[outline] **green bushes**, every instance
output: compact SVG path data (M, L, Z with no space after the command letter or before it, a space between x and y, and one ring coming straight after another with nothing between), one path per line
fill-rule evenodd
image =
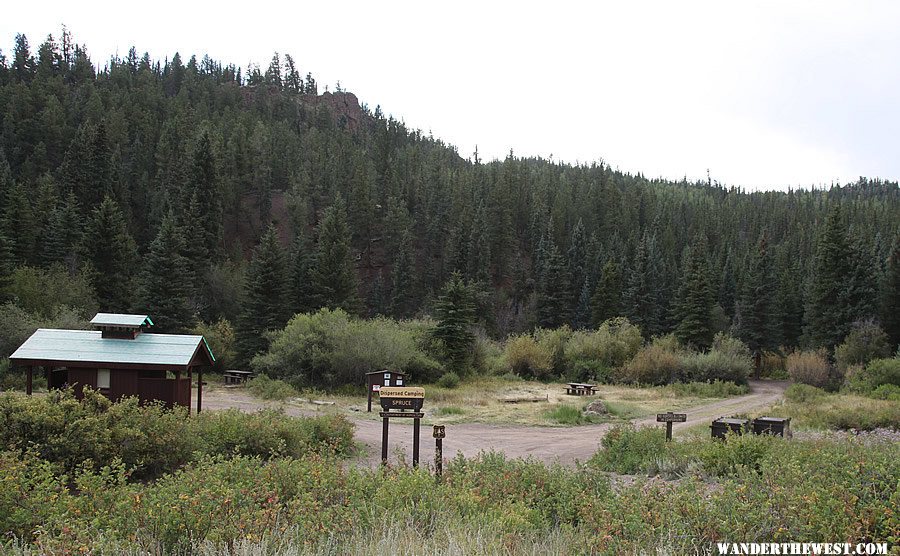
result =
M309 455L302 458L204 457L178 471L148 483L126 481L122 467L78 471L70 478L59 477L39 458L0 451L0 543L26 543L31 553L366 553L383 547L387 552L432 552L463 546L466 553L532 553L538 545L550 553L605 554L664 553L701 553L723 538L762 542L818 542L827 537L849 542L890 541L896 536L897 478L900 473L900 446L839 440L791 441L769 437L733 437L724 443L704 438L666 443L660 429L614 429L590 464L569 468L485 453L470 459L457 457L446 464L443 480L436 482L428 470L393 466L375 469L344 467L326 457ZM672 470L683 479L673 482L634 477L612 483L606 472L644 473Z
M590 421L584 415L580 408L569 405L561 404L547 410L545 413L546 418L555 423L566 425L577 425Z
M855 367L848 377L848 385L851 391L867 394L874 391L883 385L891 385L896 387L900 387L900 358L892 358L890 359L877 359L872 361L864 368Z
M505 349L506 360L511 372L519 376L542 380L550 377L552 372L552 365L551 354L540 346L533 336L529 334L525 334L508 339Z
M642 339L639 328L631 324L625 318L617 318L605 322L596 330L577 331L572 334L565 346L564 351L565 358L569 371L568 375L571 380L594 380L607 383L613 376L614 370L622 366L636 355L642 344Z
M823 390L802 384L793 384L785 393L786 403L779 409L779 413L794 418L793 425L822 429L855 430L872 430L878 428L890 428L900 431L900 405L891 400L892 389L877 390L878 395L871 393L866 397L846 392L838 393L828 393Z
M84 401L75 400L70 391L60 391L44 396L27 397L13 394L0 394L0 445L20 453L28 452L53 464L57 472L71 474L83 464L94 470L120 461L134 478L153 477L174 470L202 454L241 454L265 456L284 455L298 456L311 452L346 454L352 449L352 425L342 417L292 418L271 411L255 414L243 414L235 410L203 413L188 418L186 408L166 409L158 405L139 405L136 398L128 398L114 404L95 391L86 388Z
M281 380L269 378L266 374L261 374L250 380L247 384L249 390L256 396L266 400L277 400L282 401L293 397L297 397L298 393L291 385Z
M797 383L789 386L786 390L784 396L786 400L798 403L804 403L813 401L827 395L827 392L819 388L805 384Z
M836 367L842 372L846 372L851 366L864 366L874 359L890 357L890 343L888 337L880 327L869 321L854 323L853 328L842 343L835 348L834 355Z
M451 371L446 373L437 381L437 385L443 388L452 389L457 388L460 382L460 377L456 373Z
M254 358L251 364L254 370L296 385L336 386L351 383L362 383L366 372L382 369L391 369L408 374L411 380L422 382L437 379L442 373L441 366L422 349L422 342L427 341L417 335L417 328L383 318L365 320L353 318L341 310L323 309L316 313L295 315L284 329L274 334L269 351Z

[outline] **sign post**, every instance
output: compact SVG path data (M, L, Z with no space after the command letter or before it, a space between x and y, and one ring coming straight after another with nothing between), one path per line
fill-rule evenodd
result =
M421 410L424 403L424 389L419 387L399 387L381 386L380 391L380 401L383 411L379 413L383 420L382 443L382 465L387 465L388 452L389 418L410 418L414 419L413 428L413 466L418 468L419 458L420 430L421 420L424 414Z
M435 439L435 471L438 478L442 477L442 442L445 437L445 425L433 425L433 436Z
M372 398L374 393L378 393L382 387L395 386L404 386L405 374L394 371L384 370L366 373L367 395L367 411L372 412Z
M657 414L657 422L662 422L666 423L666 441L672 441L673 422L686 422L687 414L676 414L672 412L668 412L663 414Z

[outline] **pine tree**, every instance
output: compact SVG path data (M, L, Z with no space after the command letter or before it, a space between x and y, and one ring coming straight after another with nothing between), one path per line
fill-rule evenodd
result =
M154 322L154 330L160 332L175 333L188 331L196 321L190 302L193 279L188 262L182 254L184 247L184 239L180 234L173 215L169 214L165 217L156 236L143 260L139 300L134 307L135 311L150 314Z
M382 271L383 270L379 269L372 284L368 305L370 309L369 317L385 316L388 312L388 302L386 288Z
M279 243L275 227L270 225L255 249L245 275L243 308L236 327L236 336L239 355L242 361L246 364L257 354L267 349L268 343L266 332L283 328L290 314L288 295L288 279L285 255Z
M137 251L135 243L127 229L124 217L117 204L111 197L107 196L93 212L87 223L81 246L82 259L89 265L89 274L101 311L108 312L126 312L133 303L132 287L137 259Z
M580 218L572 230L567 255L570 287L572 288L572 298L575 303L573 309L576 313L579 304L581 295L587 274L586 270L587 252L587 239L586 234L582 220Z
M10 285L12 273L15 267L11 248L8 241L0 229L0 302L5 302L9 298L8 289Z
M415 310L415 264L413 256L412 237L410 233L405 233L401 241L393 262L390 313L394 318L404 318L412 316Z
M291 277L291 287L290 291L291 301L290 305L294 313L309 313L318 309L315 292L314 275L316 255L307 237L303 234L298 234L295 240L292 256Z
M352 314L359 314L360 304L357 275L351 251L350 230L347 221L345 205L343 199L338 195L333 205L326 209L317 230L318 236L316 266L313 276L313 281L319 306L331 308L340 308Z
M678 296L678 301L676 309L679 321L675 329L675 335L681 343L700 349L706 349L711 345L714 333L712 325L712 310L714 302L714 298L709 278L709 268L706 256L706 243L702 237L695 241L688 252Z
M472 360L472 354L475 338L472 328L475 322L475 304L471 288L465 284L459 273L454 273L442 289L435 306L435 310L437 322L434 331L434 337L441 341L446 362L449 369L463 375L468 370Z
M900 341L900 234L894 240L890 254L888 258L881 289L881 300L880 307L882 326L889 339L892 350L896 350Z
M223 231L222 227L223 211L216 169L216 165L212 150L211 141L208 130L203 130L200 134L193 152L189 160L189 167L187 171L187 190L188 194L182 201L194 203L191 217L195 220L196 230L200 235L194 239L202 244L209 255L214 258L221 250Z
M847 242L845 226L840 205L835 205L828 216L819 240L814 265L813 277L809 292L809 297L804 320L806 324L804 331L806 342L812 346L824 346L830 349L841 343L849 331L851 322L847 296L847 286L852 269L850 265L851 251Z
M35 218L32 207L24 186L20 183L17 183L7 190L4 204L0 213L0 231L5 237L15 265L27 264L33 262L37 254L35 250L36 244L36 233Z
M771 259L768 253L768 238L764 235L759 241L755 252L752 256L744 282L740 298L741 312L741 322L738 331L739 336L755 354L767 349L777 348L781 340L775 317L775 294L777 290L771 266Z
M467 253L468 259L467 267L469 279L486 285L490 283L491 277L490 273L491 257L489 238L489 228L484 203L480 202L475 214L471 233L469 237Z
M851 244L851 257L850 261L851 271L848 277L846 289L846 300L848 312L848 319L850 323L869 320L877 316L878 312L878 293L875 264L875 257L870 247L863 238L858 238Z
M791 348L799 346L803 330L803 320L804 310L801 286L799 279L800 273L799 267L795 264L782 270L779 277L775 306L776 320L779 329L777 333L783 347Z
M622 315L622 287L621 278L617 264L610 260L604 265L598 282L591 300L592 318L594 326L598 326L608 320Z
M626 285L623 295L623 307L625 315L629 320L640 328L645 337L650 337L662 333L663 329L662 320L662 307L659 299L660 285L662 278L661 267L662 263L656 249L656 241L654 236L645 233L638 245L632 266L626 280Z
M568 279L568 269L565 261L555 243L548 237L545 243L545 251L542 257L542 273L539 279L537 290L537 319L540 326L546 328L555 328L568 323L572 308L571 291Z
M48 221L48 227L44 239L44 247L42 253L42 262L45 267L57 262L62 262L70 258L73 251L80 243L82 236L84 224L77 201L73 193L69 193L63 202L57 205L50 214Z
M591 298L591 285L588 277L585 277L578 299L573 316L572 323L574 328L580 330L590 327L592 319Z

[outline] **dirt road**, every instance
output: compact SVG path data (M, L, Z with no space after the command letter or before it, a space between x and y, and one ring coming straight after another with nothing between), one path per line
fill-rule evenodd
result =
M531 457L546 462L558 462L570 466L576 461L586 461L596 451L603 436L613 425L609 424L588 425L564 428L554 427L502 426L474 423L447 426L447 437L444 441L444 458L453 458L458 452L468 457L477 455L481 451L500 451L511 457ZM750 381L751 392L745 395L718 401L686 410L687 422L674 424L676 430L703 423L707 424L717 417L750 412L770 406L781 398L788 383L777 381ZM358 464L372 466L380 464L382 425L380 421L350 418L356 428L356 438L364 451L357 459ZM243 411L254 411L264 407L280 405L259 401L241 390L225 390L219 389L204 395L204 410L237 408ZM389 458L395 462L399 456L411 459L412 424L395 418L390 425ZM422 427L420 460L423 464L433 462L434 446L430 427ZM284 408L288 415L306 415L302 409L286 404ZM655 417L633 421L638 426L655 425Z

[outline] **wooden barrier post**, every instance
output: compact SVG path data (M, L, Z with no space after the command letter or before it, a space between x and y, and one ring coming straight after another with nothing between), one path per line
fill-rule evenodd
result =
M441 425L433 425L433 436L435 439L435 472L438 479L442 478L442 463L443 459L442 452L442 442L445 435L445 426Z
M389 424L389 418L385 416L383 418L382 443L382 464L383 466L387 465L388 459L388 446Z

